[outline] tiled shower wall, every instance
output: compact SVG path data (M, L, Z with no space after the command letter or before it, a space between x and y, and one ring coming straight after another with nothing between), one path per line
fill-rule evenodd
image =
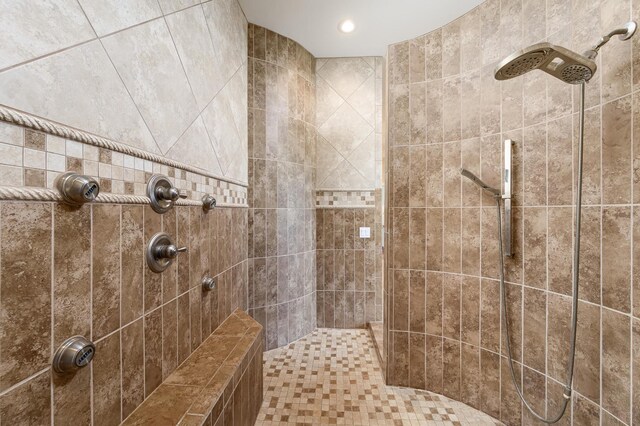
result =
M3 287L0 323L2 348L0 363L0 419L8 424L51 424L79 424L118 425L236 308L247 309L247 263L246 258L247 210L240 208L216 209L205 215L199 207L179 207L160 217L147 206L98 204L74 209L51 203L23 202L0 202L0 281ZM52 374L49 363L54 351L63 340L78 333L96 342L96 355L91 365L66 379ZM166 272L161 274L151 273L144 260L144 247L151 236L162 230L176 237L177 244L189 247ZM205 273L217 278L217 289L207 293L201 291L201 279Z
M247 183L247 42L247 22L237 0L188 1L180 2L170 0L129 2L125 8L120 1L56 0L35 3L24 0L16 0L3 5L3 12L0 17L0 38L8 41L0 46L0 104L107 138L122 144L184 163L218 177ZM16 165L0 161L0 177L22 186L23 177ZM53 175L60 171L38 166Z
M249 193L249 292L250 314L263 325L265 332L265 350L276 348L304 336L316 327L315 206L315 155L316 139L315 116L315 58L298 43L264 28L251 24L249 28Z
M349 58L322 58L317 60L317 102L316 119L318 128L317 159L318 182L316 195L317 217L317 279L318 293L317 314L319 327L353 328L366 326L369 321L382 321L382 277L383 255L382 243L383 203L383 138L383 81L384 57L353 57ZM371 239L359 238L359 228L365 226L371 228Z
M350 58L319 58L316 63L317 85L317 98L316 121L318 128L317 157L317 190L371 190L381 187L382 165L382 74L384 61L382 57L352 57Z
M136 2L123 9L121 2L57 0L48 2L12 1L2 7L0 34L7 42L0 45L0 104L111 140L122 146L146 151L141 155L123 155L128 149L110 150L12 125L0 124L0 186L29 187L29 194L47 194L58 174L70 169L99 179L102 194L119 194L128 202L145 193L146 182L153 173L164 173L194 201L204 193L214 194L223 206L205 215L200 207L178 207L162 216L139 204L96 204L72 210L57 203L0 201L0 422L8 424L119 424L237 307L247 309L248 264L247 259L248 210L246 206L247 158L246 50L247 22L236 0L173 2L167 0ZM97 352L92 364L66 380L52 374L48 362L62 340L79 333L96 342ZM150 236L163 229L188 249L164 274L154 274L146 267L143 250ZM205 273L217 277L217 290L203 294L200 288ZM183 163L188 169L167 166L171 159ZM150 161L145 153L158 155L157 161Z
M640 15L640 2L634 0L542 1L516 0L488 0L466 15L426 35L389 47L390 218L389 296L387 300L388 354L387 380L392 384L432 390L472 405L509 424L531 423L532 419L516 395L508 370L500 311L496 209L494 200L459 175L460 166L475 172L491 185L500 187L502 140L514 139L514 257L506 259L507 294L518 381L523 383L525 397L541 413L554 414L560 404L568 352L571 293L573 200L577 170L578 90L537 71L501 84L492 77L497 61L518 48L546 40L583 52L600 36ZM598 73L587 86L583 227L581 250L579 320L573 397L563 424L640 424L640 225L639 137L640 121L640 35L631 42L613 41L603 48L598 59Z
M376 224L376 208L327 208L317 210L316 224L317 256L317 315L318 327L335 328L363 328L370 321L382 321L382 279L381 234L380 229ZM363 239L359 237L359 230L361 226L371 227L371 238Z

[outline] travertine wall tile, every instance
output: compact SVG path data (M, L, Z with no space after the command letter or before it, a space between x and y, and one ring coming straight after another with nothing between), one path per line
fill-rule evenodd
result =
M316 195L315 187L316 163L316 142L320 153L327 153L330 146L324 144L316 129L316 72L315 59L297 43L262 27L249 25L249 80L251 84L249 115L254 118L251 131L249 169L250 182L249 189L248 245L250 261L248 265L249 289L248 312L264 326L264 349L268 350L286 344L310 332L316 325L316 256L314 243ZM337 88L318 86L328 96L323 100L329 104L318 103L318 115L325 114L329 120L334 116L332 108L341 106L342 102L333 102L332 91L337 90L345 97L358 96L357 90L374 72L366 63L355 60L345 65L351 71ZM358 147L353 135L368 135L373 129L352 106L350 112L366 125L341 139L344 156ZM327 75L339 76L344 70L333 63L325 68ZM362 102L354 102L355 107L360 107Z
M383 58L363 57L352 58L328 58L318 61L316 66L317 82L316 106L317 110L315 121L319 133L316 163L318 189L373 189L382 186L380 176L376 171L381 165L381 160L376 160L376 153L382 149L381 127L376 122L376 107L382 104L382 76L375 75L375 62ZM403 106L402 110L398 109L394 121L399 132L401 127L408 128L409 106L408 85L404 94L398 94L397 104Z
M575 207L579 129L579 91L537 71L509 81L497 82L493 75L497 61L516 50L543 40L583 52L589 45L594 29L605 33L639 14L640 2L632 0L549 1L511 0L488 0L462 17L430 33L393 45L389 50L389 212L387 245L390 255L385 323L391 337L408 332L411 343L425 336L425 380L423 388L443 393L483 410L507 424L534 424L534 419L517 399L508 364L501 300L495 199L458 174L460 166L470 170L491 186L502 189L503 140L513 140L513 256L504 258L509 329L517 379L529 403L540 412L550 415L560 408L566 371L572 288ZM630 424L638 418L633 332L638 312L638 178L636 158L638 125L636 68L638 40L605 47L598 59L599 69L586 88L583 200L581 224L579 307L574 391L567 414L559 424ZM387 347L387 378L391 384L404 385L403 378L393 377L405 361L391 342ZM409 349L410 366L421 364ZM410 297L403 299L408 279ZM420 278L426 277L423 297ZM409 386L422 386L418 378Z
M237 1L233 0L200 3L193 1L161 4L148 0L131 3L114 0L103 2L85 0L81 3L57 0L49 6L41 3L26 14L19 3L8 8L3 23L12 46L4 49L4 63L0 64L0 86L8 88L19 82L21 91L4 90L2 103L7 106L111 139L125 145L200 168L218 177L224 177L247 183L248 136L247 97L247 21ZM54 179L35 170L24 168L15 184L42 187ZM67 153L66 166L64 149L57 156L48 155L56 165L51 174L83 167ZM57 23L49 25L47 34L32 30L47 20ZM120 185L103 192L125 193ZM98 174L98 168L85 164L93 176ZM114 180L122 180L120 171L114 169ZM46 86L48 97L39 96ZM22 52L14 47L29 45ZM65 25L74 29L62 31ZM19 158L17 154L12 154L13 161Z
M141 206L97 204L74 209L58 205L34 202L25 203L3 202L0 206L0 259L4 339L22 342L19 336L31 336L25 343L2 345L0 407L1 414L20 423L23 415L40 424L40 416L53 416L54 422L64 424L74 421L91 422L92 411L94 424L119 424L237 307L247 308L247 209L218 208L205 215L199 208L180 207L162 217ZM177 274L176 265L158 276L158 304L143 317L143 277L152 274L143 261L144 236L163 230L183 241L177 231L177 221L188 237L191 228L199 232L190 241L190 251L177 259L188 273ZM52 375L49 364L51 354L64 339L78 333L96 342L97 352L91 369L82 369L71 377ZM218 285L214 291L202 294L200 280L205 272L216 278ZM23 279L29 279L29 284L12 298L12 287ZM209 270L210 259L216 258L220 265ZM24 298L26 289L39 293ZM163 283L169 287L162 298ZM25 394L29 399L29 406L24 402ZM210 221L223 227L209 226ZM202 265L196 274L195 264Z
M318 273L317 277L318 311L323 314L317 318L319 327L354 328L364 328L369 322L382 320L382 276L381 272L382 248L377 241L378 219L372 208L343 208L316 208L316 233L318 240L316 261ZM359 239L359 230L361 226L371 227L371 239ZM401 291L408 303L409 286L408 277L404 287L398 286L397 291ZM409 320L405 318L406 324L403 330L407 330Z
M51 339L51 259L52 253L51 230L51 220L52 210L50 204L7 203L0 206L0 213L2 217L0 224L1 253L0 274L2 294L2 304L0 308L1 336L0 390L4 391L47 367L49 362ZM34 382L35 387L40 385Z

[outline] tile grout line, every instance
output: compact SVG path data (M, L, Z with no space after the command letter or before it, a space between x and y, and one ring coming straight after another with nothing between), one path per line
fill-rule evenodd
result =
M94 205L89 206L90 234L90 251L89 255L90 259L90 275L89 280L90 280L89 303L89 316L90 338L93 342L94 337L93 326L93 297L94 293L93 289L94 285L94 266L93 262L94 258L93 256L94 246L94 236L95 232L94 227ZM89 366L90 370L90 419L92 426L94 423L94 411L95 407L94 394L94 364L91 362Z
M55 224L55 207L50 207L51 211L51 219L50 224L51 228L50 235L50 247L51 251L50 256L50 266L51 270L50 283L50 348L49 352L51 358L53 356L55 345ZM50 389L50 398L51 426L54 426L55 418L55 404L54 379L52 374L49 381Z

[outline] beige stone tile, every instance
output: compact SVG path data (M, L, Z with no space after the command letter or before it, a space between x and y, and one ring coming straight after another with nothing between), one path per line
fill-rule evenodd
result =
M159 153L158 149L141 116L105 52L98 41L93 41L11 70L0 75L1 101L5 104L62 123L106 137L154 153ZM8 88L16 85L23 87L19 95ZM44 98L39 95L45 91L49 94ZM70 98L70 94L78 94L74 97ZM55 86L49 83L56 80ZM97 86L96 81L102 82Z
M602 407L610 412L623 421L627 423L630 419L629 407L630 407L631 362L629 357L630 353L630 326L628 317L607 309L602 309L602 374L601 378L602 394Z
M207 173L222 177L222 170L206 129L202 117L198 117L185 132L167 152L166 157L183 163L198 167Z
M347 102L370 124L375 127L375 117L376 95L376 80L374 75L372 75L363 83L348 97Z
M632 237L631 230L631 210L626 207L604 207L602 213L602 304L610 308L627 313L630 312L631 306L631 241Z
M348 155L368 136L374 131L373 126L365 121L349 104L343 104L318 130L320 135L324 137L339 152L344 156Z
M217 66L211 66L216 60L216 54L202 7L192 7L170 15L166 16L166 22L194 94L199 109L202 110L213 98L226 82L221 72L223 65Z
M317 126L322 126L345 101L345 99L338 94L325 79L318 77L316 87L317 106L316 117L316 122Z
M143 400L145 396L144 387L144 339L143 320L139 319L122 329L122 402L123 418L128 417Z
M149 128L162 152L166 153L198 114L195 99L188 81L185 75L169 31L163 20L155 20L102 39L103 45L137 107Z
M120 332L116 332L107 337L96 344L96 356L92 363L93 373L93 416L95 424L104 425L118 425L121 420L121 386L120 377L122 365L121 364L121 355Z
M91 25L99 37L107 34L127 28L140 23L160 16L162 13L157 2L150 0L139 0L133 1L111 0L105 1L87 0L83 0L79 2Z
M436 29L425 36L425 48L426 70L426 75L427 81L436 80L442 77L442 29ZM393 71L390 69L390 75L393 76Z
M44 372L0 397L0 415L5 419L9 419L16 424L47 424L51 422L52 412L51 414L50 376L48 372Z
M77 233L78 229L91 229L91 209L87 207L72 209L62 205L54 206L54 218L53 243L55 248L53 263L54 283L53 287L54 295L54 306L53 310L54 320L53 332L54 346L58 346L62 341L71 336L76 335L90 337L91 324L90 257L91 233Z
M374 81L369 79L374 75L374 68L361 58L331 58L317 71L317 75L324 80L343 98L348 98L353 94L367 81Z
M93 210L92 254L93 264L92 297L93 329L93 338L97 340L120 328L120 306L121 302L120 287L120 206L106 205L94 205Z
M157 0L165 15L171 14L172 13L189 7L194 5L199 2L196 0Z
M222 173L226 175L233 173L231 166L235 155L239 155L242 144L240 138L237 127L234 123L233 114L231 108L231 104L229 88L220 92L207 107L202 113L202 117L205 127L213 145Z
M48 366L51 352L51 259L52 253L51 230L51 205L44 203L4 203L1 208L0 238L2 239L2 254L0 266L0 277L2 284L1 329L0 340L2 344L0 368L0 387L3 391L40 371Z
M94 33L82 10L77 3L69 0L54 0L49 7L31 7L30 3L18 2L6 5L0 25L2 29L2 36L6 41L3 45L0 64L0 69L21 63L86 41L95 37ZM48 31L41 31L42 28L48 28Z
M216 54L219 62L222 68L223 81L228 81L231 77L246 60L248 55L247 48L247 21L238 2L233 0L220 0L222 1L207 2L202 5L208 25Z
M629 203L631 199L631 157L630 153L631 147L631 108L632 104L631 97L627 96L602 106L602 181L603 203L608 204Z

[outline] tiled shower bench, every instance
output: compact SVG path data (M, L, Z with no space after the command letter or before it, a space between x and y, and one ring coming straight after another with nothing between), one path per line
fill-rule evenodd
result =
M238 309L233 313L121 424L126 425L150 425L157 426L172 425L205 426L228 425L253 425L258 414L263 398L263 372L262 361L263 347L262 326L244 312Z

